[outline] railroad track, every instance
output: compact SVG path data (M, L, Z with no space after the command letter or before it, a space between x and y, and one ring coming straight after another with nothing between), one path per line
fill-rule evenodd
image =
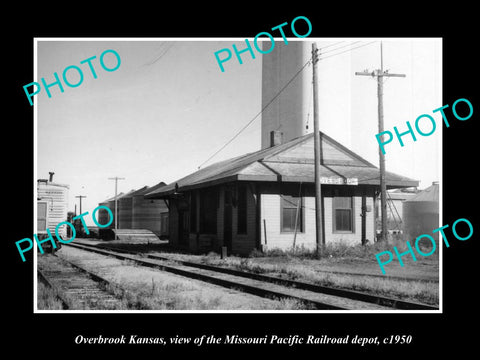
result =
M107 290L107 286L111 283L105 279L78 266L67 260L54 255L43 255L37 257L37 272L39 279L47 286L53 289L62 304L64 310L82 310L117 309L122 306L122 302L109 291Z
M215 266L185 261L179 261L157 255L147 254L141 254L125 250L114 250L100 248L95 245L77 244L70 243L66 245L123 260L130 260L142 266L160 269L164 271L234 289L260 296L272 298L287 298L299 300L314 309L341 310L389 310L393 309L404 310L438 310L437 307L419 303L406 301L355 291L335 288L296 281Z

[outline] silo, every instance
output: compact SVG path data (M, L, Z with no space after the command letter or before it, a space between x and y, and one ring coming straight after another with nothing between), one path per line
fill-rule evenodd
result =
M412 198L403 202L404 226L405 240L414 240L419 236L423 234L430 234L438 243L438 232L433 234L432 235L432 230L439 228L439 187L438 182L433 182L431 186L419 192ZM424 245L429 243L428 239L423 240Z
M160 237L164 237L168 234L165 233L165 223L162 227L162 220L168 224L168 209L164 201L160 199L145 199L144 196L147 193L155 190L166 185L166 184L162 182L152 187L145 187L139 190L132 195L132 229L148 229Z
M271 147L270 135L272 131L279 131L283 133L283 141L286 142L307 133L306 124L307 115L311 104L310 99L312 75L311 70L307 69L296 76L295 75L311 57L311 41L289 41L287 45L283 42L276 42L273 50L267 55L262 56L262 105L263 110L261 120L262 136L261 143L263 148ZM263 41L263 50L269 50L271 45L269 41ZM295 79L285 88L285 84L295 77Z
M132 229L132 194L135 193L135 189L130 191L117 200L118 212L118 229Z
M107 210L100 208L97 212L97 220L99 223L100 224L107 224L110 220ZM104 201L99 203L99 207L100 206L110 207L108 205L109 200L113 199L111 198L105 200ZM113 214L113 210L111 208L112 212ZM112 223L113 225L113 220Z
M119 229L140 229L141 227L134 226L134 199L138 199L138 197L142 195L146 192L149 187L145 186L140 189L131 191L123 196L122 198L118 200L119 210Z
M117 194L116 198L115 196L107 200L107 205L106 205L111 211L114 217L114 219L108 228L113 229L115 228L115 215L118 218L118 208L117 209L117 213L116 215L115 209L115 198L117 201L117 207L118 207L118 200L126 194L122 193L124 192ZM117 218L117 227L118 225L118 220Z

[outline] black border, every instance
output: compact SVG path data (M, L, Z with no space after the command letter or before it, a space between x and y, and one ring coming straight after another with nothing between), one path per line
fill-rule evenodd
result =
M478 216L472 206L476 201L476 126L480 110L476 86L478 82L476 32L475 7L457 3L446 9L444 4L425 9L403 2L390 7L371 3L331 5L304 3L294 9L292 4L277 4L274 12L268 5L265 11L245 3L202 4L196 9L184 2L181 9L164 8L162 3L110 4L102 11L97 4L57 8L40 5L16 11L9 8L14 21L2 25L7 36L3 70L7 74L6 99L4 103L3 182L6 195L4 208L8 209L4 244L5 273L8 290L4 296L7 303L4 307L6 335L4 342L10 349L22 352L28 348L46 352L46 356L94 354L100 352L130 354L146 351L160 357L166 350L174 350L176 354L191 350L201 354L214 350L228 354L245 352L276 351L290 355L305 351L315 356L330 353L341 354L348 350L357 353L436 354L448 349L464 353L475 346L475 324L470 320L475 312L476 255L478 248ZM443 224L452 224L457 218L468 218L474 226L474 237L464 242L453 240L450 248L444 248L444 314L64 314L33 314L33 258L27 256L26 264L21 262L14 242L33 234L33 112L25 98L22 86L33 80L33 37L40 37L250 37L300 15L308 17L313 25L312 37L443 37L444 104L451 104L459 98L468 98L474 106L474 116L466 122L451 120L451 127L443 130ZM163 347L153 346L75 345L74 338L80 334L87 336L114 336L136 334L140 336L189 336L238 334L242 336L327 334L331 336L359 335L366 336L412 335L414 340L410 345L382 347L334 346L209 346L201 347L189 346Z

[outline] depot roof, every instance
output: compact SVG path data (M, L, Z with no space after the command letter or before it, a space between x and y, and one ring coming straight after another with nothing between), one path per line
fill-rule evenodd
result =
M289 182L314 183L314 137L311 133L292 140L286 143L216 163L195 172L170 184L149 192L144 196L147 198L162 198L179 191L191 190L233 181ZM321 157L321 178L329 184L342 184L350 179L357 185L380 185L379 169L369 162L320 131ZM386 183L388 188L418 187L418 181L386 171Z

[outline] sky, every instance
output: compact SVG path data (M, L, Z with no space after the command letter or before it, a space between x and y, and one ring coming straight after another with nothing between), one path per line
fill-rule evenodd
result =
M221 49L244 46L244 39L235 38L201 39L131 39L72 40L37 38L35 81L54 82L54 71L61 77L64 69L73 64L83 70L83 82L77 87L64 86L63 94L57 86L50 87L51 98L42 90L35 98L36 153L35 172L38 178L48 178L48 171L55 171L54 182L69 184L69 211L80 203L74 196L83 195L82 210L92 212L99 203L114 195L114 183L109 177L125 177L117 184L121 193L162 182L169 183L193 172L261 111L262 55L256 52L256 59L244 55L242 65L235 58L224 64L226 72L221 72L213 53ZM406 78L390 78L385 81L384 92L385 130L393 131L393 125L405 132L407 120L414 126L415 119L422 114L431 114L437 121L437 131L429 137L417 136L417 141L404 137L405 146L401 148L396 140L387 146L386 170L420 180L420 188L426 188L434 181L441 180L441 130L439 113L433 115L432 110L442 106L442 52L441 39L308 39L305 41L316 41L320 50L318 77L320 129L372 163L378 164L378 145L374 136L378 132L377 113L377 84L374 78L355 75L355 71L372 70L380 68L380 40L383 44L383 64L392 73L405 73ZM260 115L231 143L203 166L260 149L261 138ZM109 49L115 50L121 58L120 68L111 72L104 71L99 62L100 54ZM91 57L98 78L93 77L87 65L79 62ZM107 68L115 66L116 60L111 53L104 57ZM67 72L71 84L80 81L75 70ZM304 71L311 73L310 64ZM360 45L357 49L340 53ZM94 224L87 218L87 224Z

